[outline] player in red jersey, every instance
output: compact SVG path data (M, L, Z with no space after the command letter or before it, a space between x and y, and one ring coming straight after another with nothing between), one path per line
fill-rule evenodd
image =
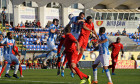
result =
M19 65L20 77L24 77L22 74L22 73L21 60L20 59L21 55L19 55L18 48L17 46L14 46L15 50L15 53L12 49L12 52L16 57L18 54L19 58ZM14 65L17 63L13 62L11 63Z
M77 62L79 48L79 44L77 40L75 38L70 32L71 32L71 30L70 26L67 26L65 29L65 35L66 33L65 38L65 42L64 43L66 55L68 59L68 64L70 68L73 72L77 72L75 73L80 77L81 81L80 84L84 84L86 81L82 79L84 78L88 79L89 84L91 84L91 76L86 75L80 71L78 67L76 66ZM77 44L77 48L76 46Z
M124 52L123 47L124 46L120 43L121 39L119 36L116 40L116 42L110 44L109 47L109 48L112 47L112 51L111 55L112 61L112 65L109 66L109 68L112 68L112 75L115 75L114 70L115 72L115 67L118 60L119 51L120 51L121 49L122 53L121 57L123 57Z
M82 27L81 32L78 40L80 47L81 47L80 52L78 56L78 57L77 61L78 63L81 58L83 54L85 49L86 49L88 42L90 33L93 32L91 33L95 34L95 35L98 39L98 34L97 36L96 32L94 28L94 25L92 21L92 17L91 16L87 16L85 23L83 25L83 29Z

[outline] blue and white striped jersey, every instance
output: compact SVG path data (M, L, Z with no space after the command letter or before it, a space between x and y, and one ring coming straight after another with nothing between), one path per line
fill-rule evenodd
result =
M48 41L54 41L56 39L57 35L58 34L52 33L51 34L51 29L56 30L60 27L58 26L60 25L56 26L53 24L51 24L49 28L49 36L47 40Z
M108 47L109 45L109 41L106 42L101 44L99 44L99 53L100 55L105 54L109 55L109 51ZM99 39L102 41L106 39L107 39L109 38L105 35L107 34L103 34L100 36L99 34Z
M15 45L15 40L14 39L10 39L6 38L0 43L5 44L6 44L10 47L6 47L5 45L4 50L4 54L12 54L13 45L14 47Z
M71 32L78 33L80 34L81 28L83 27L83 23L85 22L79 22L78 24L78 17L80 16L75 16L73 17L72 17L69 23L70 24L72 25L72 29Z

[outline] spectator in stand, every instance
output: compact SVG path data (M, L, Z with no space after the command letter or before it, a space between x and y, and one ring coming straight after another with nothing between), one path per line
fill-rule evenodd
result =
M118 34L121 35L120 29L119 31L118 29Z
M6 33L7 35L5 28L2 33L3 33L4 39L6 37Z
M138 39L138 36L136 32L135 32L132 37L134 39Z
M109 35L109 36L113 36L113 35L112 31Z
M33 27L37 28L36 27L36 20L35 20L31 23L33 23Z
M41 46L41 42L40 38L37 38L36 42L34 43Z
M25 26L25 27L29 27L28 19L27 21L26 19Z
M30 21L29 23L29 27L32 27L32 22Z
M18 33L20 26L20 24L18 24L15 28L15 32Z
M36 24L38 28L41 28L41 24L39 20L38 21Z
M6 15L5 8L3 8L2 15L3 22L3 26L5 26Z
M139 34L140 32L140 23L138 27L138 29L137 27Z
M43 42L43 45L47 45L47 41L48 37L47 39L46 36L45 37L42 42Z
M115 36L119 36L119 35L118 31L115 35Z
M122 30L122 35L125 36L126 36L126 32L125 27L123 31Z

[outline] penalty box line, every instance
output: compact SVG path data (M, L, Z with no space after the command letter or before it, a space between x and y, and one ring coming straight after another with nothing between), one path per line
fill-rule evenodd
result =
M41 83L46 83L59 84L73 84L75 83L67 82L55 82L43 81L36 81L24 80L15 80L11 79L13 80L5 79L0 79L2 81L17 81L22 82L20 81L26 82L30 82L39 83L43 82Z

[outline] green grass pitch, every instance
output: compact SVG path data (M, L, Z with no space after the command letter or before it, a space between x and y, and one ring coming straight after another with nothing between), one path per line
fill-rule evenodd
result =
M78 76L76 74L74 78L71 78L70 74L70 70L68 69L65 70L65 77L58 76L56 75L57 71L56 69L42 69L40 70L23 70L23 72L24 78L17 79L12 77L13 78L5 78L3 73L1 80L0 78L0 84L79 84L80 82L80 80ZM140 84L140 70L136 69L117 69L116 71L116 75L112 76L113 83L116 84ZM105 73L102 73L102 69L100 67L98 70L98 80L99 84L107 84L108 81ZM93 78L93 74L92 69L82 69L80 70L84 72L84 73L92 76L92 80ZM11 70L10 73L11 77L13 74L13 70ZM19 71L18 74L19 76ZM87 82L86 84L88 84Z

